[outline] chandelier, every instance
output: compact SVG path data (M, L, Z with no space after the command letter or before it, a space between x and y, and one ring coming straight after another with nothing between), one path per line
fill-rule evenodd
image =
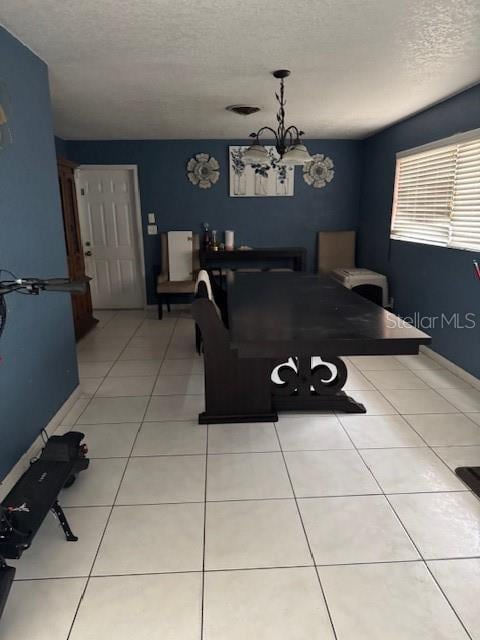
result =
M268 163L269 159L269 155L267 149L260 142L260 137L264 132L268 132L274 136L275 142L275 147L280 157L280 163L289 166L302 165L313 160L306 147L300 139L304 132L300 130L294 125L286 127L285 122L285 109L286 101L284 93L284 79L290 75L290 70L276 70L271 74L276 78L280 80L280 92L274 94L279 105L277 116L277 129L267 126L262 127L255 133L249 135L256 141L244 152L243 161L247 164L257 164Z

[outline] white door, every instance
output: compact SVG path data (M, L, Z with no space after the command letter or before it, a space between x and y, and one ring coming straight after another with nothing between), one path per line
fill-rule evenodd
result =
M120 168L90 169L79 168L76 173L80 224L85 257L86 274L92 278L91 284L92 306L98 309L133 308L143 307L144 301L143 291L144 285L142 276L140 242L137 224L136 200L134 195L133 170Z

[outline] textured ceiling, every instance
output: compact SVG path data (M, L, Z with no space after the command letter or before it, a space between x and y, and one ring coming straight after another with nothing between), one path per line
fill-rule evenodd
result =
M362 137L480 81L480 0L57 0L0 0L0 22L45 60L49 67L56 131L61 137L86 139L241 138L263 124L273 124L276 108L273 96L278 84L269 73L276 68L290 68L293 74L287 81L287 119L305 130L308 137ZM246 118L223 110L227 105L241 103L262 106L261 112Z

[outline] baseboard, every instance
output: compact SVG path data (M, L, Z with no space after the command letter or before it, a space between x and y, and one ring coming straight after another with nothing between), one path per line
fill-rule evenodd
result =
M480 390L480 380L443 356L432 350L431 348L421 345L419 350L432 359L440 363L445 368L477 389Z
M44 443L41 436L39 435L25 453L21 457L0 484L0 501L5 496L16 483L23 473L27 470L31 459L39 455ZM76 388L62 406L52 418L45 427L48 436L52 436L62 423L63 419L71 409L76 401L80 398L80 386L77 386Z

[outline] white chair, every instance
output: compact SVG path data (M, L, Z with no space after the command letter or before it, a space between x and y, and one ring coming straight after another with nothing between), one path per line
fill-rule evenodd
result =
M326 273L347 288L356 290L367 298L372 298L368 289L373 286L375 291L381 292L379 296L375 296L384 308L388 305L388 282L386 276L368 269L355 267L355 253L356 231L328 231L318 232L318 242L317 265L319 273Z
M173 280L170 276L169 245L167 233L160 233L161 249L161 271L157 277L156 288L158 303L158 316L161 320L163 316L163 303L166 303L168 311L170 311L170 297L179 294L193 294L195 290L196 277L199 270L199 234L191 234L191 249L192 253L191 264L191 270L186 280Z

